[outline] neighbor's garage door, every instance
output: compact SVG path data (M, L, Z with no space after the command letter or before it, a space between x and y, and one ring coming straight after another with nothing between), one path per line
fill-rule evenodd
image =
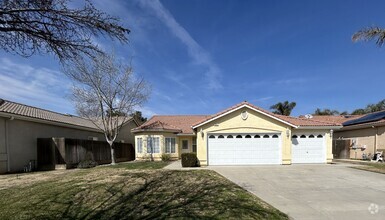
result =
M267 164L281 164L281 153L280 134L208 134L208 165L244 165Z
M326 163L326 149L324 141L324 134L294 134L292 137L292 163Z

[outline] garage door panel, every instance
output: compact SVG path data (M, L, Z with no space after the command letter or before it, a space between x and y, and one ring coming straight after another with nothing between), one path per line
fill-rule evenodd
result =
M312 135L294 135L298 137L299 138L292 138L292 163L325 163L326 161L326 149L325 144L324 135L322 135L322 138L317 137L311 138L310 136Z
M242 165L265 164L281 164L280 138L271 138L272 134L269 138L254 138L255 134L250 134L251 138L245 138L246 135L242 135L244 138L235 138L235 137L240 134L227 134L225 136L232 135L234 138L216 138L219 136L220 135L214 135L217 137L215 138L209 138L208 143L208 155L209 165ZM261 137L266 134L260 134Z

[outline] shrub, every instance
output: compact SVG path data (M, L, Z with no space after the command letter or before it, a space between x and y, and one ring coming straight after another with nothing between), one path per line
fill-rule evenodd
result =
M85 168L90 168L94 167L98 165L97 162L96 162L92 160L84 160L80 162L77 167L78 168L84 169Z
M170 161L171 157L170 154L163 153L161 156L161 160L164 161Z
M197 157L195 153L182 153L181 155L182 167L197 167L198 165L198 161Z

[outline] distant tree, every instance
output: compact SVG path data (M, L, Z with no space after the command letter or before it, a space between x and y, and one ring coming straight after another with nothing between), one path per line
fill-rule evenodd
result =
M365 41L375 40L377 45L380 47L383 46L383 45L385 41L385 29L384 29L377 27L366 27L368 28L364 28L358 31L352 36L352 40L353 42L362 41L362 40Z
M296 103L294 102L284 101L286 102L279 102L276 104L271 106L270 109L274 110L273 113L281 115L284 115L289 116L296 105Z
M357 109L353 111L352 111L351 115L361 115L366 114L366 110L364 109Z
M134 118L136 120L141 123L143 123L147 121L147 118L146 118L142 116L142 112L140 111L136 111L133 113L129 115Z
M93 42L92 37L100 35L108 36L112 39L116 39L123 43L129 42L127 36L130 31L119 24L119 19L96 9L90 1L86 0L81 8L77 9L68 6L70 0L2 0L0 3L0 48L8 52L15 53L27 57L37 54L52 53L62 61L73 59L81 55L85 55L93 58L103 51Z
M100 54L99 57L91 62L81 59L77 59L72 66L66 66L64 72L76 83L73 89L73 100L75 104L77 112L80 116L88 118L104 133L106 140L110 144L111 152L112 164L115 164L115 157L113 144L117 137L123 125L127 120L128 115L137 107L141 105L148 99L149 93L149 88L147 84L143 79L139 79L134 75L131 67L116 61L113 55L104 55Z
M357 109L352 112L353 115L360 115L374 112L381 111L385 110L385 99L384 99L375 104L369 104L363 109Z
M340 114L339 111L335 110L327 109L322 109L322 110L319 108L317 108L313 114L316 115L338 115Z

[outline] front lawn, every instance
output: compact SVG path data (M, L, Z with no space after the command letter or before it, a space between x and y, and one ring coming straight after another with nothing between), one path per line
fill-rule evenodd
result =
M56 219L60 218L71 219L151 219L178 218L201 219L288 219L287 215L282 213L213 171L206 170L178 171L158 169L168 164L160 162L139 162L119 164L114 166L103 166L90 169L55 172L48 172L18 176L12 175L0 177L0 219ZM41 180L36 181L36 177L40 175Z
M366 162L364 166L360 166L354 167L352 168L363 170L374 172L385 174L385 163L370 162Z

